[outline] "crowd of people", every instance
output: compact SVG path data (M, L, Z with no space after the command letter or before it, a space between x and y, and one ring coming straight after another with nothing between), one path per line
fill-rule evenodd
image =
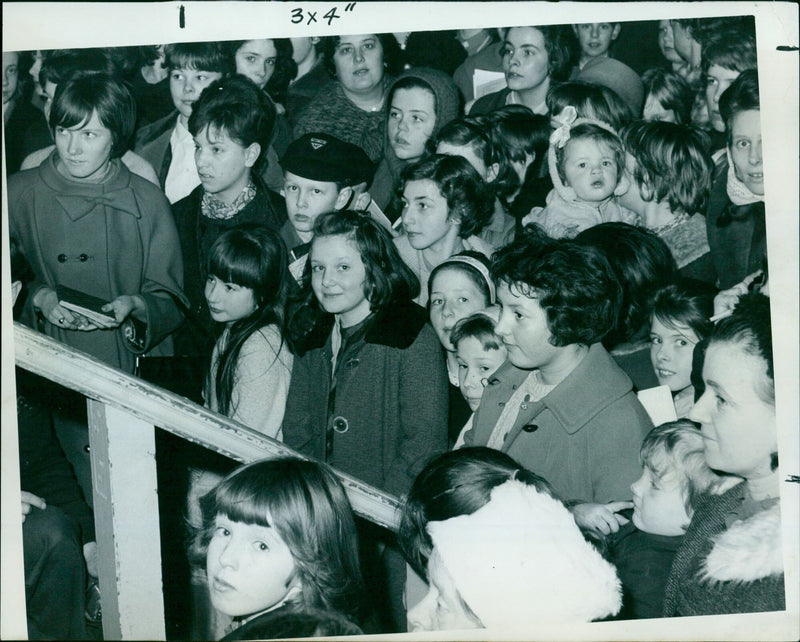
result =
M660 64L638 71L617 58L631 25L611 23L173 44L154 46L3 53L3 107L15 313L22 322L103 362L169 387L311 458L262 461L238 468L229 460L192 454L184 510L191 543L193 638L242 639L476 628L520 628L599 620L783 610L784 598L759 93L753 18L662 20L651 29ZM81 396L18 371L28 632L50 638L87 638L99 622L86 409ZM393 534L355 517L333 468L403 499L400 530Z

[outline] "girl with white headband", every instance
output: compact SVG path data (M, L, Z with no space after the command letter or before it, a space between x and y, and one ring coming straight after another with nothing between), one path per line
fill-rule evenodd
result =
M567 106L554 120L558 125L551 135L548 160L554 187L547 197L545 208L536 207L522 220L523 224L537 223L553 238L573 237L583 230L604 222L617 221L638 224L638 215L617 203L617 197L629 190L629 182L625 175L625 150L615 130L608 124L598 120L578 117L575 107Z
M451 446L469 418L472 410L460 391L459 365L455 354L456 350L450 339L450 334L457 322L477 312L484 310L496 303L495 286L489 271L489 259L479 252L465 251L447 259L434 268L428 281L428 307L430 322L436 332L445 354L449 381L449 445Z

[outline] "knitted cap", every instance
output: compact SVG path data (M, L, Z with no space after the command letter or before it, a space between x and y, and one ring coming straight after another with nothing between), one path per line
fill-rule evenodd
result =
M375 168L367 155L360 147L324 133L310 133L302 136L290 144L280 161L281 168L285 171L310 180L326 182L344 183L354 185L364 182L371 183Z
M493 489L490 501L474 513L428 524L428 531L435 547L461 596L487 629L506 627L533 627L544 624L592 621L617 613L621 605L621 588L614 566L604 559L594 547L584 539L572 516L562 503L522 482L512 479Z
M393 96L394 87L402 80L406 78L416 78L422 81L430 87L435 96L436 114L436 120L431 137L435 136L438 131L446 124L457 117L460 111L460 94L451 76L437 69L422 67L413 67L401 73L394 82L387 95ZM387 112L392 103L387 102Z

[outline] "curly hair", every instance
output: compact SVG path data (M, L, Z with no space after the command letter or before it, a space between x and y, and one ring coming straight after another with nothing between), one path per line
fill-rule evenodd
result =
M630 189L639 189L644 200L660 202L667 200L673 213L685 212L691 214L704 211L711 186L713 167L710 155L710 140L707 134L696 127L660 121L636 121L622 130L620 135L627 150L637 160L633 175L636 184Z
M662 239L650 230L620 222L611 222L600 224L579 233L575 238L575 242L598 249L605 257L621 289L622 296L617 323L602 341L609 349L620 343L641 341L649 332L650 297L654 291L678 279L678 268L670 249Z
M460 156L452 156L435 154L403 168L398 187L398 195L402 195L408 181L431 180L437 185L440 192L446 200L448 208L448 217L461 219L459 237L465 238L479 233L492 219L494 212L494 194L491 188L466 159Z
M538 226L527 226L522 235L493 255L492 275L496 282L503 283L523 296L537 296L541 307L545 312L552 345L560 347L575 344L590 345L599 341L615 327L622 294L620 286L609 263L598 249L566 239L550 239Z
M259 461L237 468L201 499L204 526L195 535L189 552L193 562L203 565L215 528L216 516L223 515L232 521L273 528L288 547L301 581L301 608L331 610L361 618L363 586L354 517L343 486L331 468L321 463L287 457Z
M507 454L485 447L466 447L439 455L429 461L416 478L404 502L398 536L400 546L409 564L423 577L427 577L427 562L433 548L432 541L427 531L427 524L432 521L442 521L462 515L470 515L489 502L494 488L511 479L516 479L535 488L539 491L555 496L546 480L523 468Z

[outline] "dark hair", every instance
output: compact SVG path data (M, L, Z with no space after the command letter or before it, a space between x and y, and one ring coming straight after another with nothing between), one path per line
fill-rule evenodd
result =
M371 218L368 213L351 210L343 210L320 215L314 224L314 241L320 237L343 235L356 244L366 271L365 296L368 301L372 312L377 312L393 301L404 301L416 298L420 291L420 284L416 276L406 265L398 253L390 235L385 228ZM310 282L311 264L310 255L303 278L306 283Z
M569 47L563 35L561 26L557 25L535 26L537 25L515 25L501 30L502 39L504 43L511 28L532 28L541 32L544 38L546 52L548 56L548 72L551 82L565 80L569 72L570 58L570 52ZM501 49L501 56L504 50Z
M497 147L503 150L511 162L525 163L527 155L533 156L533 160L527 171L526 176L541 177L542 168L547 166L546 160L551 129L548 116L540 114L535 114L528 108L522 105L508 105L491 112L488 116L490 137Z
M576 344L590 345L599 341L615 326L621 298L620 287L608 262L601 251L568 239L552 240L538 226L530 225L511 243L494 254L492 264L492 274L496 282L503 283L527 297L537 296L541 307L545 312L552 345L561 346Z
M393 76L399 73L403 69L402 51L396 39L392 33L386 34L374 34L381 44L383 55L383 63L386 73ZM321 38L320 45L321 52L323 56L323 64L332 78L336 78L336 68L334 60L334 56L337 48L341 40L341 36L329 36Z
M219 356L215 382L219 413L230 416L234 413L233 400L238 359L243 345L255 333L266 325L276 325L281 337L281 346L274 346L277 360L283 343L284 317L288 288L287 251L281 239L275 232L264 226L249 224L232 228L221 234L210 248L207 263L207 273L217 277L225 283L233 283L252 290L257 307L248 317L235 321L230 327L230 333L224 349ZM269 368L274 364L264 365Z
M219 42L197 42L195 43L181 43L169 44L165 46L165 55L166 67L170 70L186 68L216 72L226 75L234 74L236 70L234 59L228 50Z
M274 611L265 613L243 624L225 636L224 640L263 640L342 636L363 634L362 630L355 624L337 612L306 608L300 609L283 607Z
M495 321L486 314L478 312L457 321L450 333L450 342L457 350L459 341L468 338L474 338L480 341L484 350L498 350L504 346L502 342L495 332Z
M724 122L730 144L731 122L734 115L739 112L753 110L760 110L760 102L758 76L758 70L753 69L742 72L738 77L721 95L719 101L720 114Z
M99 50L87 50L82 52L66 51L55 55L51 55L43 60L39 74L39 82L43 89L47 82L58 85L80 72L104 72L111 76L115 75L107 58Z
M581 139L594 141L597 145L606 144L612 151L617 168L617 180L620 180L625 169L625 151L622 141L618 135L599 125L588 122L582 122L570 128L569 139L563 146L555 146L556 167L560 178L564 185L568 185L565 173L564 166L566 151L570 143Z
M448 270L452 270L459 271L466 275L479 291L485 298L487 307L493 303L490 289L485 277L474 267L465 262L454 260L449 260L455 257L468 257L482 264L489 270L490 266L490 261L483 253L471 250L465 250L454 255L438 265L432 270L429 276L427 285L429 302L433 282L436 277L441 271Z
M702 56L702 68L705 75L711 66L716 65L734 71L742 72L748 69L755 69L757 65L755 34L753 30L738 27L724 29L713 34L703 43Z
M112 143L110 158L120 158L130 147L136 121L136 104L133 96L126 86L115 78L106 74L93 73L74 77L58 84L50 111L49 124L52 133L58 127L69 128L85 124L96 113L101 124L111 131Z
M666 110L670 110L674 113L677 124L691 125L691 114L694 103L695 96L691 87L685 79L676 73L660 67L655 67L645 71L641 77L645 92L645 103L648 96L657 102Z
M549 114L556 116L567 106L574 106L579 117L599 120L607 123L617 130L634 119L634 115L629 105L618 94L608 87L579 81L569 81L552 86L548 92L546 99Z
M276 57L273 71L264 89L274 101L282 104L285 103L288 87L297 74L297 66L292 57L293 52L291 43L288 38L270 38L276 50ZM236 65L236 53L246 43L256 39L248 40L235 40L222 43L233 60L234 68Z
M716 288L709 284L699 281L682 280L659 289L652 297L651 316L666 326L673 327L677 324L684 325L691 329L700 340L705 339L711 332L713 325L709 319L714 314L713 300L716 293Z
M488 120L482 117L464 117L452 121L444 126L428 143L431 153L435 153L437 146L441 143L447 143L456 146L468 146L483 162L487 169L496 163L498 167L497 175L489 184L494 192L499 196L504 199L516 190L519 186L519 181L511 165L506 150L491 137Z
M459 237L465 238L479 233L491 220L494 214L494 194L489 186L467 160L463 157L434 154L406 167L402 170L397 193L402 194L408 182L418 180L432 180L448 203L448 217L461 219Z
M658 121L636 121L622 130L620 135L628 152L637 160L633 175L636 183L629 188L639 190L644 200L659 202L667 200L673 213L685 212L691 214L704 211L711 186L713 167L709 151L710 141L706 133L692 126Z
M709 337L709 347L715 343L727 343L739 345L743 351L752 356L759 357L765 361L768 384L762 388L762 399L774 405L774 372L772 342L770 305L769 298L759 293L752 292L742 296L730 316L718 322L714 327Z
M525 469L505 453L485 447L467 447L442 454L430 460L416 478L404 502L398 536L402 551L410 564L423 577L427 577L427 561L433 547L426 525L432 521L442 521L462 515L470 515L489 502L492 489L513 478L536 488L540 492L553 496L550 486L544 479Z
M424 90L430 93L434 99L434 114L438 113L437 104L437 97L435 91L426 80L418 76L404 76L393 83L387 95L386 102L387 108L391 107L393 97L396 91L402 89L413 89L415 88Z
M196 536L191 552L193 560L204 560L212 536L217 515L223 515L232 521L274 528L291 552L302 586L301 608L331 610L355 616L360 615L363 581L360 568L357 537L352 510L342 485L333 470L322 463L287 457L259 461L237 468L201 499L203 528Z
M276 118L276 110L269 98L248 78L242 75L236 74L216 80L204 89L194 105L188 121L188 129L193 136L197 136L207 126L210 133L223 131L233 140L245 147L257 142L261 149L257 163L260 168L270 143Z
M601 223L580 233L574 238L578 243L595 248L604 254L622 290L622 302L617 323L604 340L605 347L610 348L620 343L640 341L649 334L649 299L655 290L677 280L678 270L675 260L665 242L653 232L647 229L619 222Z

